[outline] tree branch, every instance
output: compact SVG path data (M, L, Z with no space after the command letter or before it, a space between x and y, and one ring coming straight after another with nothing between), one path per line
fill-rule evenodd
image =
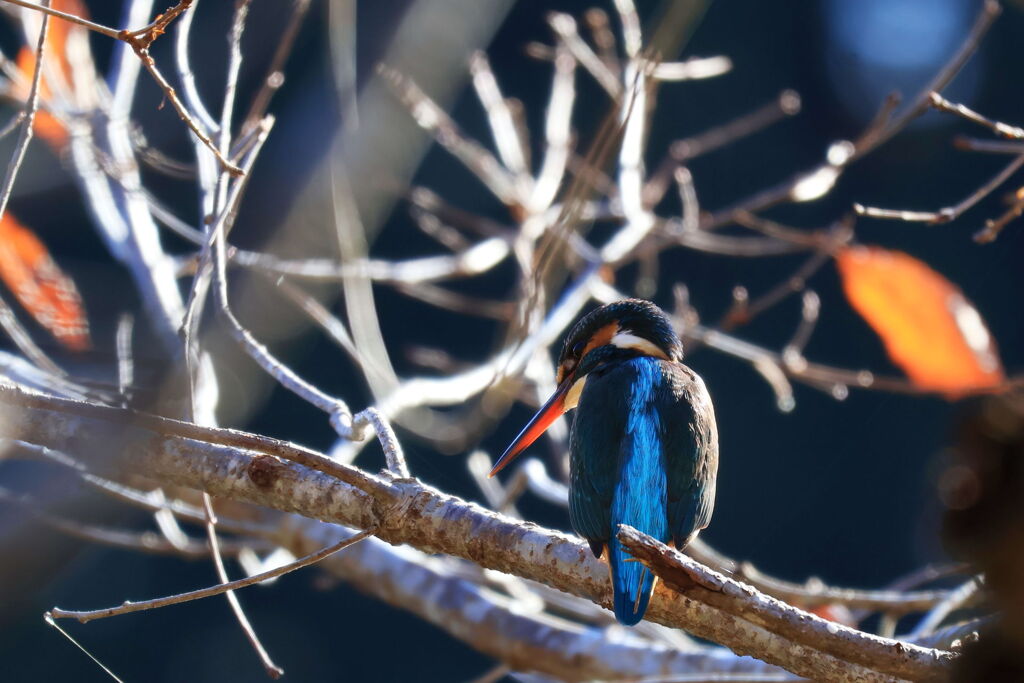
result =
M362 488L295 463L284 462L255 447L262 439L231 431L252 448L247 450L154 431L145 424L182 425L181 431L201 429L116 408L107 408L0 388L0 434L67 451L75 451L91 469L117 467L155 479L165 485L175 484L200 489L213 495L262 505L356 528L375 528L379 537L392 544L407 543L425 552L456 555L487 568L534 580L608 607L610 594L606 567L578 539L503 516L411 480L371 475L335 463L335 470ZM806 677L835 681L887 681L893 676L923 681L943 675L952 658L949 653L878 639L874 642L881 658L868 668L794 641L709 603L667 590L658 590L647 613L651 620L725 645L739 654L748 654ZM761 603L749 596L745 609L756 611ZM828 647L837 650L845 636L834 636Z
M698 652L684 652L617 631L613 637L603 637L594 630L523 606L451 571L452 560L430 556L408 547L395 547L372 537L342 553L326 558L319 566L359 590L410 612L517 671L533 671L565 681L614 680L625 678L679 675L696 672L754 675L780 672L776 668L753 659L735 656L723 648L708 648ZM351 533L340 527L294 517L296 523L278 539L296 555L328 544Z
M756 624L774 633L821 652L902 678L913 680L926 680L939 677L943 668L952 662L953 654L867 634L806 612L759 592L751 586L734 581L705 567L674 549L628 526L621 526L618 537L628 550L680 594Z

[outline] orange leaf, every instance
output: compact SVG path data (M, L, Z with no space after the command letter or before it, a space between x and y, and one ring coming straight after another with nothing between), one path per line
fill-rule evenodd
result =
M55 89L60 92L67 92L73 89L72 67L68 53L71 35L77 35L81 42L86 41L86 29L71 22L58 18L51 18L46 39L45 63L52 65L55 58L57 62L57 69L48 68L40 83L39 95L43 102L50 106L54 106L53 95L55 88L51 87L50 78L60 80L59 87ZM40 110L35 114L34 131L50 145L59 150L68 142L68 132L59 119L48 112ZM25 84L15 88L14 95L23 99L27 99L29 91L28 85L34 77L36 57L35 50L26 46L20 49L17 58L17 67L23 76ZM88 18L88 13L83 3L78 0L53 0L52 8L84 18Z
M59 150L65 146L69 139L69 135L66 128L60 120L48 112L44 111L37 111L33 125L33 129L35 133L52 147Z
M40 109L36 111L33 127L34 132L56 149L62 149L69 139L69 134L61 121L45 110ZM33 77L35 69L35 52L26 47L21 47L17 57L17 67L28 83ZM51 92L45 76L40 82L39 94L42 101L47 102L51 101ZM28 86L16 88L14 95L27 99L29 93Z
M996 347L979 313L965 297L959 288L921 261L905 253L874 247L845 247L835 255L845 294L852 306L869 324L881 338L892 361L903 369L913 384L921 389L939 392L951 399L970 393L998 388L1005 379Z
M23 45L19 50L16 61L17 67L23 77L25 82L23 85L19 83L15 90L16 95L22 99L27 99L29 94L29 85L34 77L36 58L35 51ZM47 79L43 76L40 81L39 90L39 95L42 100L49 100L51 96L51 91Z
M78 24L59 18L51 17L46 40L47 53L51 56L58 56L60 72L67 84L72 83L72 71L68 54L68 46L69 38L74 31L83 36L88 30ZM78 0L54 0L51 4L51 8L86 19L90 16L83 3Z
M60 270L41 241L27 228L18 223L9 212L0 221L0 278L35 319L67 347L74 350L85 350L91 346L87 321L79 294L73 281Z

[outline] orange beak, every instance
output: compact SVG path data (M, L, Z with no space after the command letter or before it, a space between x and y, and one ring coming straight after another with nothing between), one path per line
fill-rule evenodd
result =
M488 476L492 477L504 468L521 453L525 450L560 416L565 412L565 397L573 383L572 376L564 380L553 394L528 423L496 462Z

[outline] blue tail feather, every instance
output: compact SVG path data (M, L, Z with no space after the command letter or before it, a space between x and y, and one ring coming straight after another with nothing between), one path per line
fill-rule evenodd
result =
M646 610L654 585L654 574L641 563L636 561L627 561L631 557L622 547L617 538L612 538L609 544L609 556L613 585L613 608L616 619L624 625L632 626L641 621Z
M639 562L629 561L630 555L623 549L616 536L620 524L626 524L661 541L668 539L667 498L667 480L660 436L660 417L654 404L656 389L661 381L660 367L655 360L638 359L634 362L637 372L632 388L631 406L626 433L621 446L621 468L612 501L609 552L613 586L613 600L615 616L623 624L634 625L643 618L655 581L653 574Z

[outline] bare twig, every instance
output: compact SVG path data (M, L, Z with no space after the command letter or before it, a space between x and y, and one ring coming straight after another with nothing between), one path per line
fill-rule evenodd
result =
M18 496L0 486L0 502L15 504L25 508L32 516L48 526L69 536L94 543L131 551L192 558L208 558L211 554L207 544L187 537L184 543L173 543L150 531L141 532L88 524L75 520L48 514L42 511L40 503L23 496ZM245 549L257 548L268 549L267 541L253 540L243 541L229 540L222 549L225 554L233 556L237 555Z
M929 97L929 104L936 110L954 114L971 122L988 128L997 135L1005 138L1017 140L1024 139L1024 129L987 118L962 104L954 103L941 96L938 92L930 92Z
M476 52L470 57L470 70L477 95L486 112L496 147L504 164L516 177L520 186L528 177L528 169L526 161L529 154L518 134L513 115L499 88L496 78L484 53ZM519 192L529 191L524 186Z
M138 41L143 47L147 48L161 35L165 32L170 23L192 6L193 0L180 0L177 4L155 18L153 22L139 29L119 32L119 38L125 40Z
M1024 196L1021 196L1014 201L1011 207L1004 212L1001 216L993 220L987 220L983 229L977 232L974 236L974 240L979 243L988 243L994 241L1005 227L1009 223L1020 216L1024 211Z
M100 618L117 614L160 607L219 594L224 594L235 618L250 644L255 651L265 671L270 678L277 679L284 675L284 670L275 664L259 638L243 609L234 590L248 585L259 581L252 581L253 576L233 582L229 581L221 550L216 528L217 521L212 502L212 498L205 490L202 494L203 508L206 519L205 527L211 555L220 585L212 588L150 601L132 603L127 601L118 608L111 608L124 611L107 613L102 609L102 616L84 618L80 615L75 616L83 623L93 618ZM67 616L58 608L54 607L49 613L56 618ZM278 575L272 572L284 570L287 566L266 572L264 578L273 578ZM301 560L292 568L299 569Z
M934 606L930 612L922 619L908 636L911 640L915 640L932 634L945 618L964 605L981 590L983 581L981 576L975 576L957 588L951 591L945 599Z
M18 172L24 160L27 149L33 135L35 116L39 106L39 96L40 84L44 67L43 61L49 24L49 16L44 14L40 27L35 54L35 67L22 121L22 127L10 161L7 168L0 194L0 218L4 217ZM43 9L49 9L49 0L44 0Z
M117 40L121 40L130 43L136 42L144 48L148 47L166 28L177 16L189 8L194 0L181 0L166 12L160 15L151 23L139 29L133 30L118 30L96 23L74 14L51 8L47 0L42 4L33 3L26 0L2 0L5 2L30 9L80 25L90 30Z
M412 81L387 65L379 65L377 70L379 74L408 108L417 124L423 129L432 133L440 144L474 173L495 196L507 205L516 205L519 199L514 176L488 151L475 141L465 137L451 118Z
M955 205L932 212L897 210L865 206L860 204L854 204L854 210L860 215L876 218L893 219L909 222L921 222L935 224L947 223L954 220L971 208L994 191L1024 165L1024 153L1014 159L998 173L969 195Z
M294 46L296 38L310 6L310 0L296 0L293 4L293 10L287 26L279 39L272 59L268 68L261 87L253 99L242 125L243 130L255 128L264 117L273 97L285 82L284 68Z
M802 104L799 94L793 90L782 90L776 99L751 112L695 136L676 141L670 145L669 154L676 161L682 163L720 148L735 141L760 131L788 117L797 115L801 110Z
M183 15L178 24L176 32L175 51L178 70L178 76L181 83L185 99L194 115L203 125L205 129L212 132L217 130L218 125L203 103L195 83L195 75L192 70L189 55L189 40L192 23L195 13L195 8L189 8Z
M123 683L122 679L117 676L105 665L96 657L83 646L55 621L51 615L45 614L43 620L63 636L107 674L117 683Z
M72 618L84 623L94 620L135 612L164 607L222 594L262 582L316 563L331 555L364 539L373 534L373 530L364 530L334 544L307 555L289 564L248 577L206 588L156 599L133 602L127 601L120 606L90 611L73 611L54 607L47 614L55 619Z
M608 93L612 98L616 98L622 93L622 85L608 66L601 60L578 34L575 20L570 15L561 13L553 13L547 18L551 27L571 54L595 79Z
M56 376L64 376L64 372L35 342L27 331L18 320L14 312L4 299L0 296L0 325L22 353L38 367Z
M974 53L997 17L1001 14L1002 8L997 0L986 0L967 35L955 54L950 58L936 76L919 93L900 115L893 118L887 116L879 117L874 124L856 143L855 158L862 157L892 137L931 106L931 93L941 92L959 72ZM882 108L886 111L891 111L893 107L890 97Z
M811 578L801 584L785 581L765 574L748 562L737 562L717 553L699 538L687 547L687 553L699 561L756 588L765 593L802 608L807 609L833 604L843 605L851 609L860 609L869 612L883 612L899 615L928 610L948 597L949 592L942 590L864 590L829 586L819 579Z
M51 16L60 18L82 26L92 31L100 33L114 39L121 39L121 32L117 30L85 19L76 15L51 8L49 4L48 0L44 0L44 4L33 3L26 0L2 0L5 2L37 11L47 16Z
M238 166L226 159L211 139L209 134L202 129L200 125L184 106L173 87L167 81L146 49L133 44L133 48L143 65L157 83L174 108L180 118L189 128L192 132L214 155L226 171L234 176L244 175L244 171Z

